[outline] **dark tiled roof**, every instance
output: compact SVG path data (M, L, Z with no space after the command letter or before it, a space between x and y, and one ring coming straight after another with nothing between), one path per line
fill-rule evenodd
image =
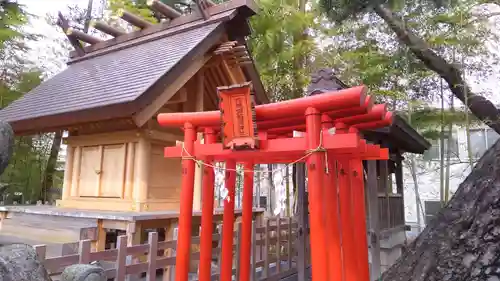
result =
M174 67L183 58L213 32L223 23L219 22L210 24L145 43L71 64L68 68L53 77L11 104L0 112L0 119L10 122L33 119L40 117L78 111L134 101L138 98L151 86Z

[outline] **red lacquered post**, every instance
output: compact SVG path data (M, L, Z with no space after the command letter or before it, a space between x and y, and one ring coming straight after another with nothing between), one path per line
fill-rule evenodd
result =
M188 276L190 259L191 239L191 227L193 203L195 166L195 162L188 157L194 155L194 143L196 140L196 129L191 123L184 123L184 146L186 154L182 160L182 170L181 195L178 238L176 260L176 268L175 281L188 281Z
M358 281L358 274L356 256L356 241L354 238L354 233L351 190L351 179L349 159L339 159L337 163L338 167L339 175L338 179L339 197L340 223L341 227L342 254L343 258L344 274L345 281ZM349 133L349 127L342 123L336 123L335 126L336 130L336 134Z
M328 280L327 275L327 261L325 257L327 256L327 250L325 246L325 236L323 208L323 200L322 187L324 175L324 152L316 152L307 158L308 178L309 204L310 214L310 236L311 252L312 274L312 279L320 281L324 280ZM321 119L320 112L313 108L306 109L306 126L308 149L316 149L320 145L321 123Z
M339 219L338 198L336 160L331 156L329 156L327 164L328 172L325 176L324 189L324 198L326 222L326 236L328 256L328 280L336 280L341 281L343 277L343 269L341 249L340 230ZM324 134L328 134L328 130L333 126L331 118L323 113L322 118L322 125Z
M203 171L202 190L202 206L201 229L200 254L199 271L199 281L211 281L211 269L212 247L213 221L214 199L214 184L215 176L213 167L206 166ZM216 141L215 133L213 129L207 128L209 129L205 129L204 140L206 144L215 143ZM208 161L208 164L212 164L212 161Z
M364 171L362 161L360 158L356 158L349 161L350 168L351 184L352 211L353 213L353 225L356 244L356 256L358 273L362 280L369 280L368 244L367 239L366 214L364 184L364 179L363 175ZM358 133L358 129L352 127L347 131L350 133Z
M354 232L356 244L356 260L359 262L357 267L359 272L360 280L369 280L369 273L368 248L367 236L366 217L365 198L363 174L363 167L361 159L350 159L350 171L352 175L352 185L351 189L352 197L352 206L354 218L353 219L354 227L355 231Z
M244 167L245 172L244 175L243 200L242 221L242 228L241 241L237 241L240 243L240 281L250 281L250 269L251 247L252 224L253 202L254 166L252 162L245 162Z
M345 281L356 281L362 279L358 279L358 274L356 256L356 241L354 238L354 234L352 209L351 186L350 169L349 160L343 159L338 161L339 175L339 198L340 212L341 228L342 250L344 264L345 276Z
M224 202L223 222L222 237L222 252L220 274L220 281L232 281L232 270L233 248L234 215L235 201L236 170L236 162L232 161L226 161L226 171L225 186L228 191L228 195Z

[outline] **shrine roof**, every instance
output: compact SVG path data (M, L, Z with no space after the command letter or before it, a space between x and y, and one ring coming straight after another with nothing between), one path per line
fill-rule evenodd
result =
M243 29L247 17L256 13L251 0L238 0L206 8L211 17L204 19L198 13L181 16L171 20L168 25L160 23L147 28L81 47L85 54L77 56L74 50L66 69L51 78L0 111L0 119L9 122L17 133L45 131L49 128L63 128L72 124L94 122L131 116L149 104L182 74L189 70L190 65L202 59L228 34L238 25ZM244 68L244 74L253 82L259 102L267 102L265 93L253 64Z
M391 126L379 129L363 132L367 140L374 141L382 144L392 150L396 150L400 152L408 152L418 154L422 154L431 147L431 144L402 118L398 115L395 115Z

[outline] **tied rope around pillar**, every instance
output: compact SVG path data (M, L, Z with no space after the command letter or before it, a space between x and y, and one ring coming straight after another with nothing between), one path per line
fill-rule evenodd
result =
M329 175L328 160L328 154L326 149L323 145L323 128L320 132L320 140L318 145L316 148L307 150L306 151L305 155L287 164L284 164L284 167L270 170L272 171L260 171L260 170L256 172L252 170L248 170L242 169L243 170L233 169L223 169L214 165L207 163L202 160L198 159L189 153L186 149L183 141L181 144L182 148L181 155L181 160L191 160L195 162L199 167L205 166L206 167L212 168L215 170L223 171L224 170L228 171L248 173L267 174L273 174L278 171L281 171L307 158L313 154L318 152L325 153L325 173ZM226 195L223 200L230 198ZM225 189L227 195L228 193L227 188L223 188Z

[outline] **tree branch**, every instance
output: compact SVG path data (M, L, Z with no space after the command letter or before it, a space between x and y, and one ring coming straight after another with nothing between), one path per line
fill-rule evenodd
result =
M461 71L433 51L426 42L406 27L403 21L395 16L392 11L381 5L376 5L373 10L388 24L391 29L397 36L400 43L405 44L419 60L420 60L431 70L435 72L445 80L448 84L450 89L454 95L465 104L467 104L472 113L479 119L498 133L500 134L500 111L495 107L491 101L481 96L472 93L470 88L466 82L462 77Z

